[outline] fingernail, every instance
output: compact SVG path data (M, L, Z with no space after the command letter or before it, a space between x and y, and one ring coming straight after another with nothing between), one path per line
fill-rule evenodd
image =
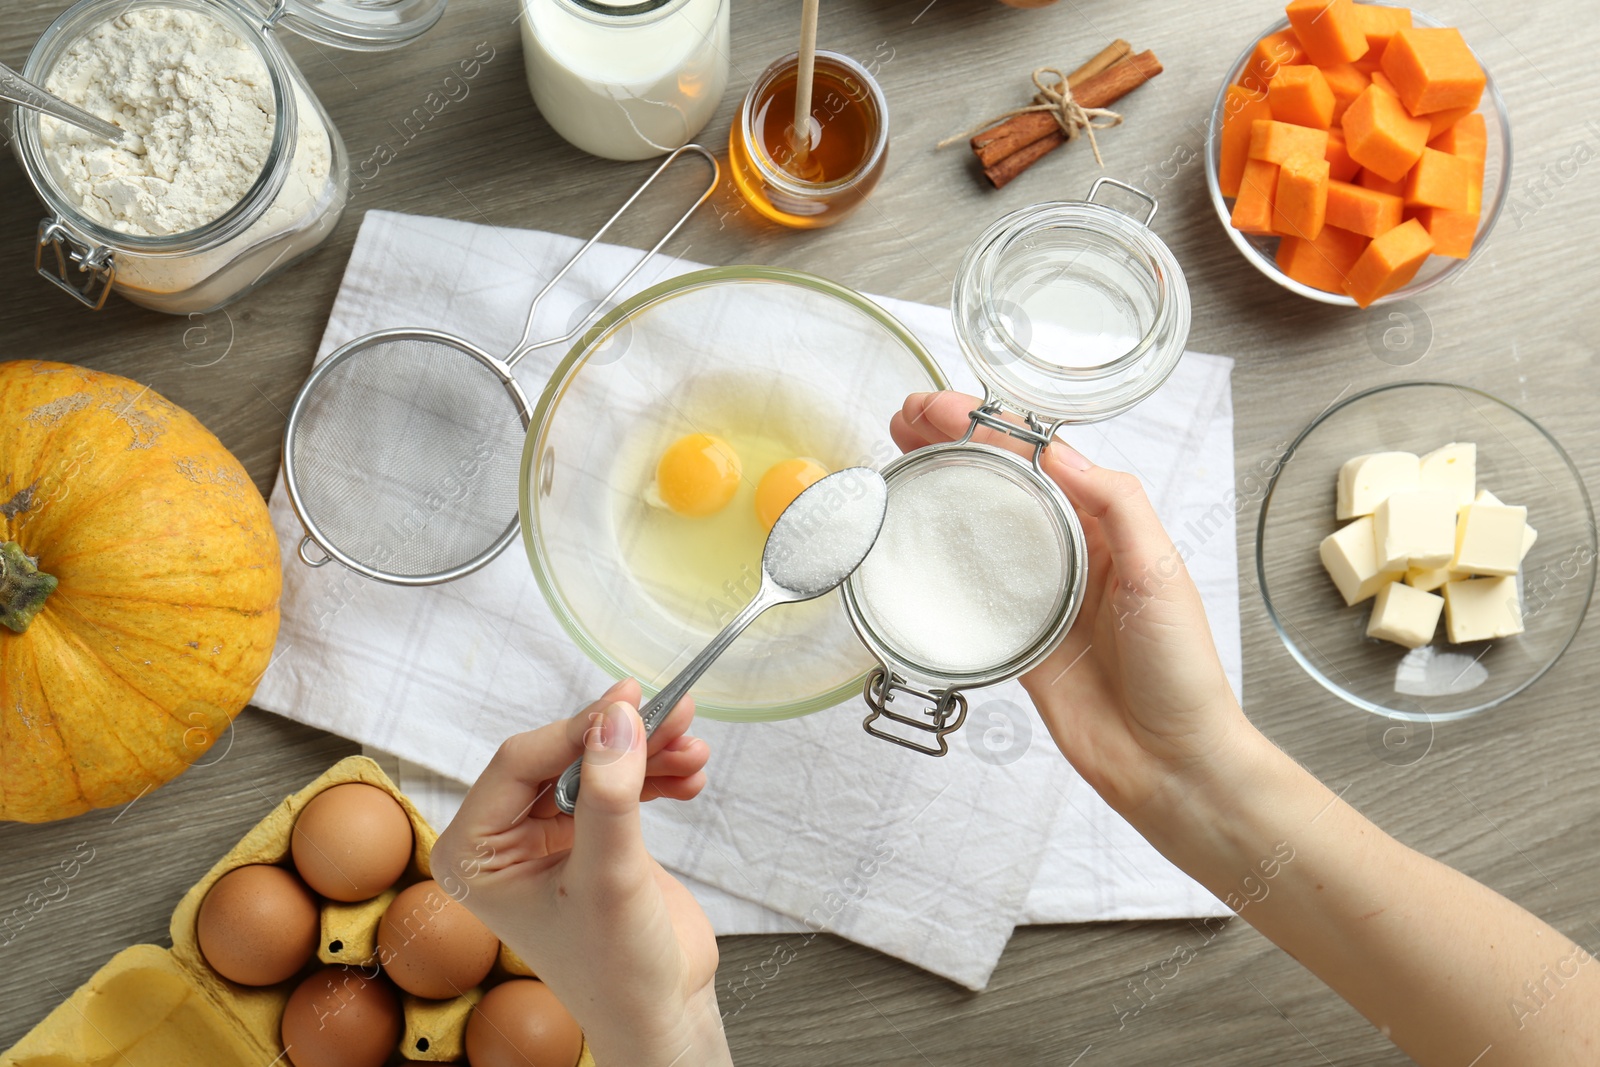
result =
M626 752L634 746L637 731L635 727L636 718L630 705L620 702L615 702L605 707L601 735L602 747L610 751L619 752Z
M1058 461L1070 469L1078 471L1086 471L1092 468L1094 464L1075 449L1061 441L1056 441L1051 446Z

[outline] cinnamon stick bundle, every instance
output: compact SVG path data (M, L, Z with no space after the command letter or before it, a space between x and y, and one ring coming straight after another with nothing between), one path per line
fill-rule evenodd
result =
M1039 159L1067 141L1067 137L1051 111L1035 111L1014 116L972 137L969 143L994 188L1002 188ZM1117 59L1101 69L1094 69L1100 60L1126 42L1118 42L1067 78L1074 100L1085 108L1107 107L1163 71L1163 67L1152 51L1147 51Z

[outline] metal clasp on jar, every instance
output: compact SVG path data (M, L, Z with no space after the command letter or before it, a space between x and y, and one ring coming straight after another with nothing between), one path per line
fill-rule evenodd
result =
M36 272L93 310L100 310L108 298L115 280L115 262L113 250L105 247L86 244L73 235L59 219L49 218L40 221L36 248L35 265ZM54 252L55 262L53 270L45 265L44 258L47 247ZM76 272L88 276L80 281L75 281L68 264L76 264Z
M1024 422L1018 423L1006 419L1005 414L1009 409L989 395L987 389L984 403L969 413L970 424L967 431L957 444L966 444L970 442L980 426L1005 434L1033 447L1032 465L1041 478L1048 477L1044 474L1042 463L1044 453L1064 422L1045 423L1034 415L1026 412L1014 412Z
M959 729L965 720L968 708L966 697L957 690L930 691L910 686L881 666L870 674L864 686L864 698L872 712L862 721L865 731L875 737L927 755L942 756L948 753L947 735ZM890 708L899 693L929 705L917 714L905 713ZM906 737L875 724L882 718L916 733ZM918 734L931 735L932 740L920 740Z

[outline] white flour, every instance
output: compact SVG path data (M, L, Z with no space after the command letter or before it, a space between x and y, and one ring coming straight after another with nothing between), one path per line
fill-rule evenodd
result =
M50 91L130 131L142 141L143 154L101 142L85 132L47 118L41 120L41 143L63 191L79 212L102 225L134 236L164 236L189 232L222 216L245 196L267 163L275 127L271 72L253 46L224 24L202 13L170 8L144 8L125 13L99 26L69 46L44 82ZM331 145L315 105L296 84L297 139L286 180L272 204L247 230L216 248L187 256L147 257L117 252L118 286L168 295L203 287L191 311L216 305L247 287L274 263L285 262L322 240L344 206L340 189L330 189Z

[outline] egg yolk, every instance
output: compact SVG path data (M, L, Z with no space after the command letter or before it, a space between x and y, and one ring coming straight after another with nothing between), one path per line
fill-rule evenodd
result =
M658 463L654 493L667 508L680 515L691 517L705 517L716 513L726 506L737 492L742 474L742 464L737 454L726 441L713 435L698 433L679 438L663 454Z
M773 465L762 477L756 489L755 508L758 519L766 530L770 531L784 510L807 488L827 475L829 471L816 460L802 457L786 460Z

